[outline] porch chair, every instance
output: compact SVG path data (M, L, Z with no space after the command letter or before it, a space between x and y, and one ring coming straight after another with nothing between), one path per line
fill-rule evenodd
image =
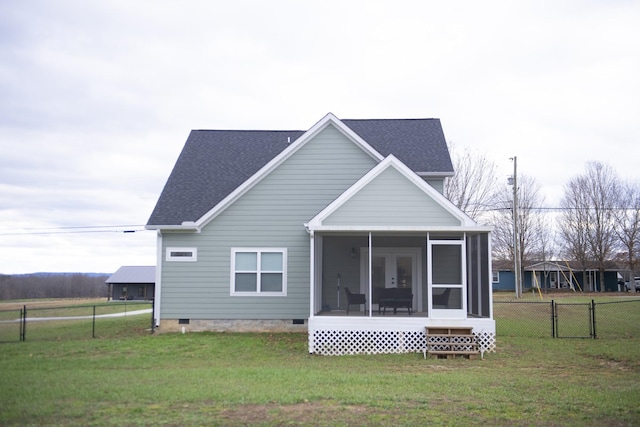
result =
M361 305L361 304L365 305L365 314L366 312L366 301L365 294L355 294L351 292L348 288L349 287L345 287L345 291L347 299L347 316L349 313L349 309L350 305Z
M448 305L451 288L446 288L444 292L440 294L433 294L433 305L444 306L446 307Z

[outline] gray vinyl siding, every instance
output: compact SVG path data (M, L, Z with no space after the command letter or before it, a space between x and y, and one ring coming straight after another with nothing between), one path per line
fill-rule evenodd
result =
M163 235L163 257L165 247L198 247L198 262L163 262L161 316L166 319L296 319L307 318L309 314L310 260L309 248L310 238L303 225L374 166L377 162L333 127L329 126L295 153L206 226L201 233L187 234L167 233ZM287 296L230 296L231 265L231 251L232 247L263 247L288 248Z
M444 195L444 178L428 178L424 180L433 187L439 192Z
M439 226L461 226L460 221L415 185L410 183L405 176L395 169L390 167L384 171L364 188L345 203L324 221L324 225L362 225L369 226L384 225L407 226L422 226L426 225Z

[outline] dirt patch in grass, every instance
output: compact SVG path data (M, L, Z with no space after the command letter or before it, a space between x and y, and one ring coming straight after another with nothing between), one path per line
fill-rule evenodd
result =
M223 421L225 425L294 425L317 426L353 425L377 425L381 420L389 421L400 415L407 415L400 411L395 414L393 410L372 407L364 405L343 405L333 402L305 402L288 405L275 404L255 405L245 405L223 410L219 415L219 420ZM376 422L366 421L372 419Z

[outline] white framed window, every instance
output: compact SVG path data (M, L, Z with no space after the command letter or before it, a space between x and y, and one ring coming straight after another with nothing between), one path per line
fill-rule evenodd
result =
M287 248L231 248L231 295L285 296L287 291Z
M495 283L499 283L499 271L494 271L496 270L492 271L492 282Z
M166 247L166 261L177 262L193 262L197 261L197 248L188 247Z

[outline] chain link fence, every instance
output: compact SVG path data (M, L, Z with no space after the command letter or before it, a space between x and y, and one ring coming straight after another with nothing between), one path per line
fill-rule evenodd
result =
M494 301L494 318L496 322L496 335L501 336L575 338L604 338L611 339L640 338L640 299L626 299L618 301L601 301L567 302L560 300L553 300L545 302L521 301Z
M577 338L577 337L615 339L640 338L640 299L628 299L617 301L564 302L560 299L548 301L494 301L494 318L496 322L496 335L501 336ZM0 343L6 342L83 339L90 338L114 338L150 334L153 329L153 302L110 302L91 305L79 305L56 307L30 307L25 305L18 308L0 310Z
M31 307L26 305L13 309L0 310L0 343L7 342L32 341L57 341L90 338L114 338L128 336L133 336L151 333L153 325L153 302L112 302L92 305L75 305L48 307Z

